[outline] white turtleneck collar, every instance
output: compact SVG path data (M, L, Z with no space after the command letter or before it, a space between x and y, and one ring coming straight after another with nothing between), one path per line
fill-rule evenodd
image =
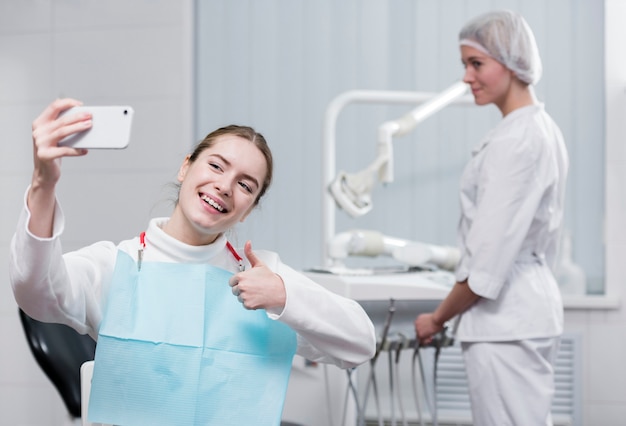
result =
M227 239L222 233L213 243L201 246L194 246L186 244L176 239L165 232L162 228L169 218L164 218L155 218L150 221L146 234L146 244L145 255L156 260L166 260L171 262L194 263L205 263L209 262L214 263L217 256L222 256L226 253L232 256L226 248Z

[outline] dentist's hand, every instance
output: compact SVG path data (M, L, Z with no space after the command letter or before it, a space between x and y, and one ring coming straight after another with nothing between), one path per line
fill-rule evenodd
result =
M425 313L420 315L415 319L414 324L416 334L421 345L427 345L431 343L435 334L436 334L443 330L444 326L436 322L432 313Z
M244 247L244 254L252 266L249 270L237 273L230 278L229 284L232 288L232 292L243 305L247 309L270 309L275 308L282 309L286 301L286 292L282 278L268 268L255 254L252 250L251 243L249 240Z

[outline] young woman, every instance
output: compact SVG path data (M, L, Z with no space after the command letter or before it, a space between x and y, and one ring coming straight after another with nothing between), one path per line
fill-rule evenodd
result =
M133 238L119 243L103 241L63 255L60 242L65 218L55 194L62 157L84 155L87 151L57 145L66 136L91 127L90 113L58 115L65 110L81 103L70 98L52 102L33 123L34 171L11 247L11 281L17 302L26 313L39 320L66 324L98 340L89 413L92 422L122 425L279 425L293 353L348 369L369 360L374 353L376 341L373 325L363 309L355 302L328 291L282 263L274 252L254 251L249 241L242 250L231 247L224 233L250 214L272 181L272 156L263 136L249 127L229 126L210 133L182 163L177 178L180 185L177 204L169 218L155 218Z
M460 193L461 213L458 234L462 256L456 272L457 282L448 296L433 313L419 315L414 322L417 334L422 343L428 343L447 321L462 313L456 338L461 342L468 377L474 424L483 426L522 425L549 425L554 383L553 366L563 328L563 308L558 286L551 272L562 222L568 159L562 133L534 96L533 85L540 79L541 63L533 34L520 14L508 11L498 11L482 15L470 21L460 32L461 59L465 69L464 81L469 84L477 105L495 104L504 118L475 148L462 176Z

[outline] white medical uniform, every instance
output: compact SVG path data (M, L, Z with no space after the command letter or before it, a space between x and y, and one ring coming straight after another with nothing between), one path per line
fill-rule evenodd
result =
M136 261L139 245L139 237L116 244L108 241L102 241L73 252L62 254L60 238L64 228L64 216L57 200L54 217L53 236L49 238L38 238L29 232L27 226L30 217L25 198L17 229L11 243L10 260L10 278L16 300L21 308L31 316L41 321L63 323L83 334L97 336L113 273L118 250L126 252ZM352 368L369 360L374 354L376 343L374 326L365 312L357 302L331 292L281 262L276 252L254 250L258 257L283 280L287 296L284 310L277 312L266 312L271 319L283 322L297 333L297 353L312 361L330 363L343 368ZM146 246L143 256L143 262L205 263L234 273L238 272L238 263L226 246L227 239L222 236L208 246L189 246L171 237L161 229L167 218L151 219L146 232Z
M537 425L550 424L551 399L554 391L552 364L563 328L563 306L558 286L551 272L556 255L563 216L563 208L568 162L567 151L559 128L545 111L542 103L517 109L505 116L474 150L462 176L460 193L461 213L458 236L462 255L455 275L458 282L468 281L471 290L482 297L463 314L458 327L457 338L462 343L471 391L473 417L476 425Z

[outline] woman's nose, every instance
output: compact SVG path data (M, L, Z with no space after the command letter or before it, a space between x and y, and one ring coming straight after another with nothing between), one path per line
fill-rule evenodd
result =
M466 67L465 70L463 77L463 82L468 84L472 82L474 78L473 73L470 67Z
M217 191L221 194L225 196L230 196L232 193L232 184L229 179L225 178L218 180L214 183L214 185Z

